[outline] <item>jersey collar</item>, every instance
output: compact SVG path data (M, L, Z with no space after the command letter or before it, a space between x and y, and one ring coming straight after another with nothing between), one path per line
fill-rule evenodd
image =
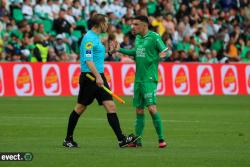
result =
M98 34L97 35L94 31L90 30L91 33L97 37L99 37Z
M142 38L146 38L151 32L152 31L148 30L147 34L143 36L141 35L139 35L141 39Z

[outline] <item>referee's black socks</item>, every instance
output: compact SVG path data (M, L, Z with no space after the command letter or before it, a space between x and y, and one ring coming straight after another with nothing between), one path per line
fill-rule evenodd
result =
M119 120L116 113L107 113L107 116L109 124L112 128L115 133L116 137L117 137L118 141L122 141L124 139L124 135L122 133L120 126Z
M73 140L73 132L80 116L79 114L75 112L75 111L74 109L70 115L68 123L68 127L67 132L66 140Z

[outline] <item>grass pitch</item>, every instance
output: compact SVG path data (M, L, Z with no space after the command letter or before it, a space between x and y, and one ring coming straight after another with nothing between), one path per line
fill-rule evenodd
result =
M158 149L157 137L148 111L146 117L146 125L143 138L143 148L138 149L134 148L127 148L123 149L119 148L115 137L111 129L108 125L104 108L100 107L95 103L89 107L87 111L79 120L75 133L75 139L81 147L77 149L67 149L62 146L62 142L65 137L68 117L76 101L76 97L0 97L0 152L32 152L34 156L33 161L19 162L6 162L0 161L0 166L6 167L10 166L19 167L27 167L31 166L38 167L134 167L208 167L245 167L250 166L250 96L220 96L184 97L179 96L175 97L158 97L158 109L161 114L169 147L164 149ZM127 134L133 132L135 115L132 105L132 97L124 97L127 103L124 105L117 104L118 114L123 131Z

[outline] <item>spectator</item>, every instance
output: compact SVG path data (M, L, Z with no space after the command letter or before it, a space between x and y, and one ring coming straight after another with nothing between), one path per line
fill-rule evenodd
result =
M105 61L115 61L116 59L115 58L115 54L118 54L116 53L109 52L109 50L113 50L115 49L111 48L111 44L113 41L114 43L116 38L114 34L109 34L108 39L108 47L106 47L107 51L107 53L105 57Z
M219 62L217 56L217 51L216 50L212 50L211 52L212 58L212 63L218 63Z
M180 9L176 15L177 21L178 19L178 22L184 18L184 16L188 16L189 14L187 6L183 3L182 5L181 3Z
M240 58L245 62L247 62L249 58L250 57L247 57L248 54L250 50L250 39L247 39L247 42L245 42L244 38L240 38L239 41L239 46L238 46L241 52L240 54Z
M38 27L38 32L42 37L44 39L47 41L49 37L48 36L44 29L44 25L43 24L39 24Z
M156 27L157 32L162 36L166 30L165 25L164 27L164 23L163 16L159 15L155 17L157 18L155 19L153 19L151 24L152 24L153 27Z
M237 47L236 46L236 45L234 37L231 37L228 45L227 46L225 53L224 51L225 56L226 56L228 57L230 61L240 61L239 52Z
M32 23L31 31L33 36L34 36L39 33L39 24L37 22L33 22L35 23Z
M14 14L13 16L14 12L13 14L14 9L21 9L22 7L22 0L12 0L8 1L10 2L9 6L10 12L10 14L13 18Z
M120 43L120 46L123 48L128 49L132 49L133 47L132 42L130 40L128 35L125 35L123 38L123 42Z
M65 19L65 10L60 10L59 14L59 18L54 20L53 26L53 30L55 30L57 34L68 33L69 35L71 27L71 26L69 22Z
M98 9L97 10L98 13L102 14L106 14L112 11L110 10L109 6L106 1L102 1L100 5L100 8Z
M67 51L67 47L65 43L64 42L64 36L62 34L58 34L56 37L56 42L54 43L54 47L56 54L60 57L61 54L62 56L62 53L66 53Z
M45 16L45 18L50 20L54 20L54 15L53 10L52 6L53 8L53 0L47 0L47 3L44 8Z
M5 60L4 53L4 41L0 35L0 62L4 61Z
M123 38L123 42L119 45L123 48L128 49L132 49L133 47L133 46L130 40L128 35L125 35ZM133 62L133 59L130 57L126 55L122 54L121 57L121 62Z
M149 0L147 4L148 14L151 16L155 14L157 10L157 2L154 0Z
M24 16L25 19L30 20L32 19L33 15L33 10L30 0L24 0L24 3L22 7L22 12Z
M94 10L92 11L91 11L89 20L87 22L88 29L91 29L93 25L93 21L92 20L93 16L94 16L98 13Z
M65 17L65 18L71 26L75 27L76 25L76 21L74 17L73 16L72 9L70 6L66 12Z
M116 41L119 41L117 42L122 43L124 38L124 33L123 35L122 31L121 27L122 29L121 25L117 25L116 28L116 30L114 34L115 35Z
M175 29L175 25L173 21L173 19L171 15L172 14L168 14L166 18L166 22L165 20L164 25L166 29L166 31L170 33L170 34L174 33Z
M60 61L63 62L68 62L69 60L69 58L66 52L60 52L59 55Z
M48 58L48 51L49 47L48 47L46 42L40 34L36 34L34 37L34 41L35 45L33 56L31 58L31 62L47 62Z
M19 38L19 35L17 31L11 33L11 39L7 42L7 46L5 48L7 59L10 61L20 61L21 55L21 42Z
M60 11L60 1L58 0L53 0L52 3L52 7L51 5L52 9L53 17L55 19L57 19Z
M88 11L89 9L90 15L88 18L92 16L91 15L92 11L96 11L97 14L100 10L99 4L94 0L89 0L89 6L85 7L87 8Z
M221 62L234 61L248 61L250 30L250 3L246 0L223 0L218 1L212 0L203 1L195 0L191 1L185 0L172 1L168 0L135 0L131 1L111 0L113 1L91 0L87 1L83 0L38 0L34 3L35 0L12 0L8 1L4 0L0 5L0 36L3 41L3 45L2 57L9 61L26 61L27 50L32 54L33 37L38 34L44 37L50 48L54 46L56 41L55 38L59 33L64 35L63 43L67 46L68 61L75 61L75 57L74 52L79 52L79 46L76 41L81 40L79 30L84 34L84 31L92 27L92 16L98 13L108 14L110 26L109 33L114 34L118 41L121 43L128 38L133 42L134 37L131 31L131 19L136 15L150 15L151 29L156 30L161 34L164 41L171 49L164 61L197 61L197 56L201 59L206 50L210 50L211 54L215 54L217 59ZM15 54L7 48L13 44L10 41L14 32L18 35L17 40L22 53ZM13 9L17 9L23 13L24 18L17 16L13 17ZM44 31L44 25L50 26L49 18L52 22L52 29L49 33ZM105 42L107 39L107 34L100 34ZM60 61L61 59L52 58L51 60ZM114 55L116 61L119 55ZM86 20L88 25L84 25ZM125 35L129 37L124 38Z
M179 58L180 62L185 62L189 61L189 55L187 54L188 53L184 51L186 50L179 50Z
M8 15L9 11L8 13L6 2L7 1L1 1L0 6L0 18L6 15Z
M126 11L126 8L124 8L123 9L122 4L120 0L114 0L112 4L109 6L109 10L113 12L114 12L115 16L119 18L121 18L125 15Z
M80 20L82 15L82 8L80 3L79 0L74 0L73 3L72 12L72 16L74 16L75 20Z
M48 50L48 62L59 62L60 60L60 59L56 54L54 48L51 48L51 46Z
M36 16L36 17L41 18L41 19L46 18L46 7L45 0L37 0L36 3L34 10L34 12Z

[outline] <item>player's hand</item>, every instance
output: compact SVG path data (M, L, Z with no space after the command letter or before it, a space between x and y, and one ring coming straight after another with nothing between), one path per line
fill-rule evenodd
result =
M102 75L98 75L96 78L96 82L97 86L102 87L104 84L104 82L101 76Z
M120 48L120 43L119 45L118 41L115 41L115 49L117 52Z
M119 50L120 48L120 46L118 42L117 41L113 41L110 43L110 47L111 49L112 47L111 52L115 52Z
M161 58L163 58L167 56L167 52L165 51L160 53L159 54Z

